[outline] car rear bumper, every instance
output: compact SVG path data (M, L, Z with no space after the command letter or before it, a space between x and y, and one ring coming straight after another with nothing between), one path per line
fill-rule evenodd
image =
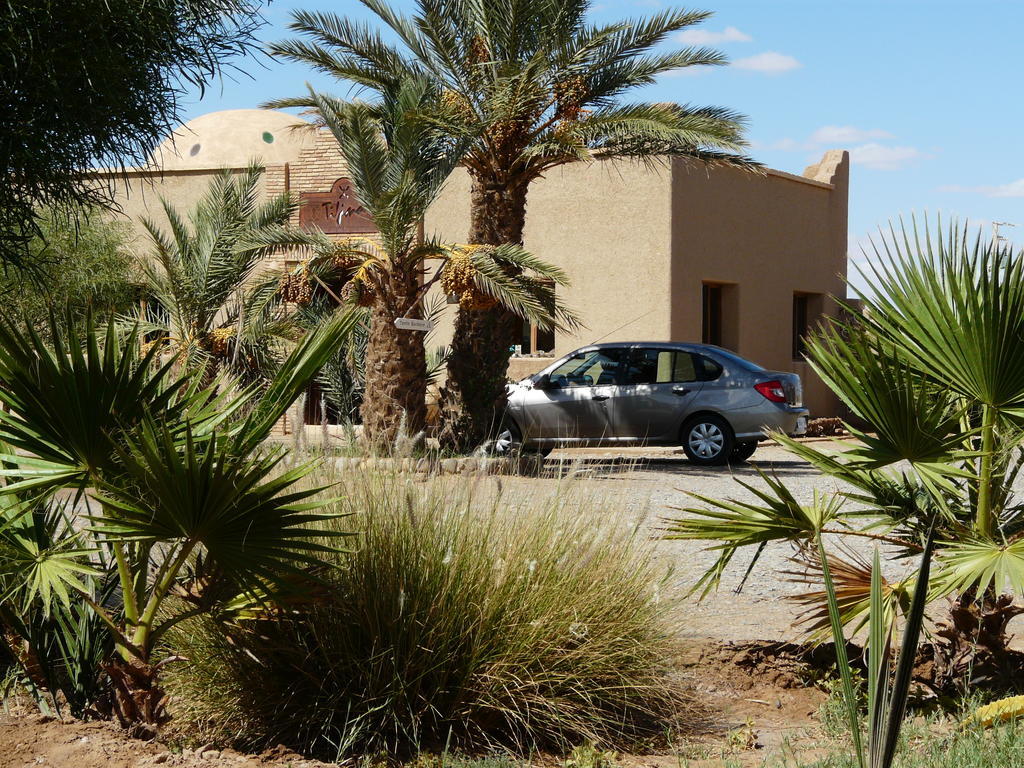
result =
M810 415L809 409L802 407L768 404L762 406L728 414L732 419L736 439L741 442L764 439L771 432L781 433L794 437L802 436L806 431Z

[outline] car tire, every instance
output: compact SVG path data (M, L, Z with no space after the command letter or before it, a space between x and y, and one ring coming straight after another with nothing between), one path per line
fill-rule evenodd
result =
M702 466L712 466L725 464L730 458L734 450L735 440L732 429L726 421L718 416L710 414L692 418L682 428L682 448L691 463Z
M729 460L737 462L744 462L751 458L758 446L758 441L748 441L750 442L737 443L733 450Z
M496 436L489 444L487 453L494 456L535 455L545 458L554 449L549 446L540 446L523 444L521 433L515 422L507 421L501 425Z

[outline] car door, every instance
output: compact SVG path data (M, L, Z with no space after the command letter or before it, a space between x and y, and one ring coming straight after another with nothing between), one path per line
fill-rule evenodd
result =
M576 353L548 373L548 386L543 389L533 389L525 395L522 411L525 431L530 439L553 440L568 442L594 441L607 436L611 430L607 404L626 358L626 348L605 348Z
M675 442L683 419L703 386L699 360L690 352L668 348L647 348L639 347L632 350L621 384L612 400L611 413L613 431L619 438L644 442Z

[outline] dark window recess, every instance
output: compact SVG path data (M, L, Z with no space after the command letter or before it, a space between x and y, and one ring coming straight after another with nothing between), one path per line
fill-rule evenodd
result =
M532 346L533 330L533 326L529 321L524 319L522 323L520 342L521 349L523 354L530 354L533 350Z
M318 381L314 380L309 385L307 389L303 412L304 423L310 425L323 424L326 410L326 423L331 424L341 424L341 415L333 405L327 401L322 386Z
M529 321L523 320L520 341L522 354L553 353L555 346L555 335L553 329L544 330ZM553 292L553 283L550 284Z
M545 353L552 353L555 347L555 337L553 329L542 329L528 321L524 320L522 326L520 340L522 354Z
M792 360L804 360L806 353L806 339L808 331L808 309L809 299L808 295L795 294L793 298L793 317Z
M702 343L722 346L722 286L705 284L702 287Z

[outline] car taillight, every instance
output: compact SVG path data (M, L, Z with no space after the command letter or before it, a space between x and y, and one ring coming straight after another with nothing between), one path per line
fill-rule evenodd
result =
M770 401L778 403L786 403L786 394L782 383L776 379L764 382L758 383L754 387L760 394Z

